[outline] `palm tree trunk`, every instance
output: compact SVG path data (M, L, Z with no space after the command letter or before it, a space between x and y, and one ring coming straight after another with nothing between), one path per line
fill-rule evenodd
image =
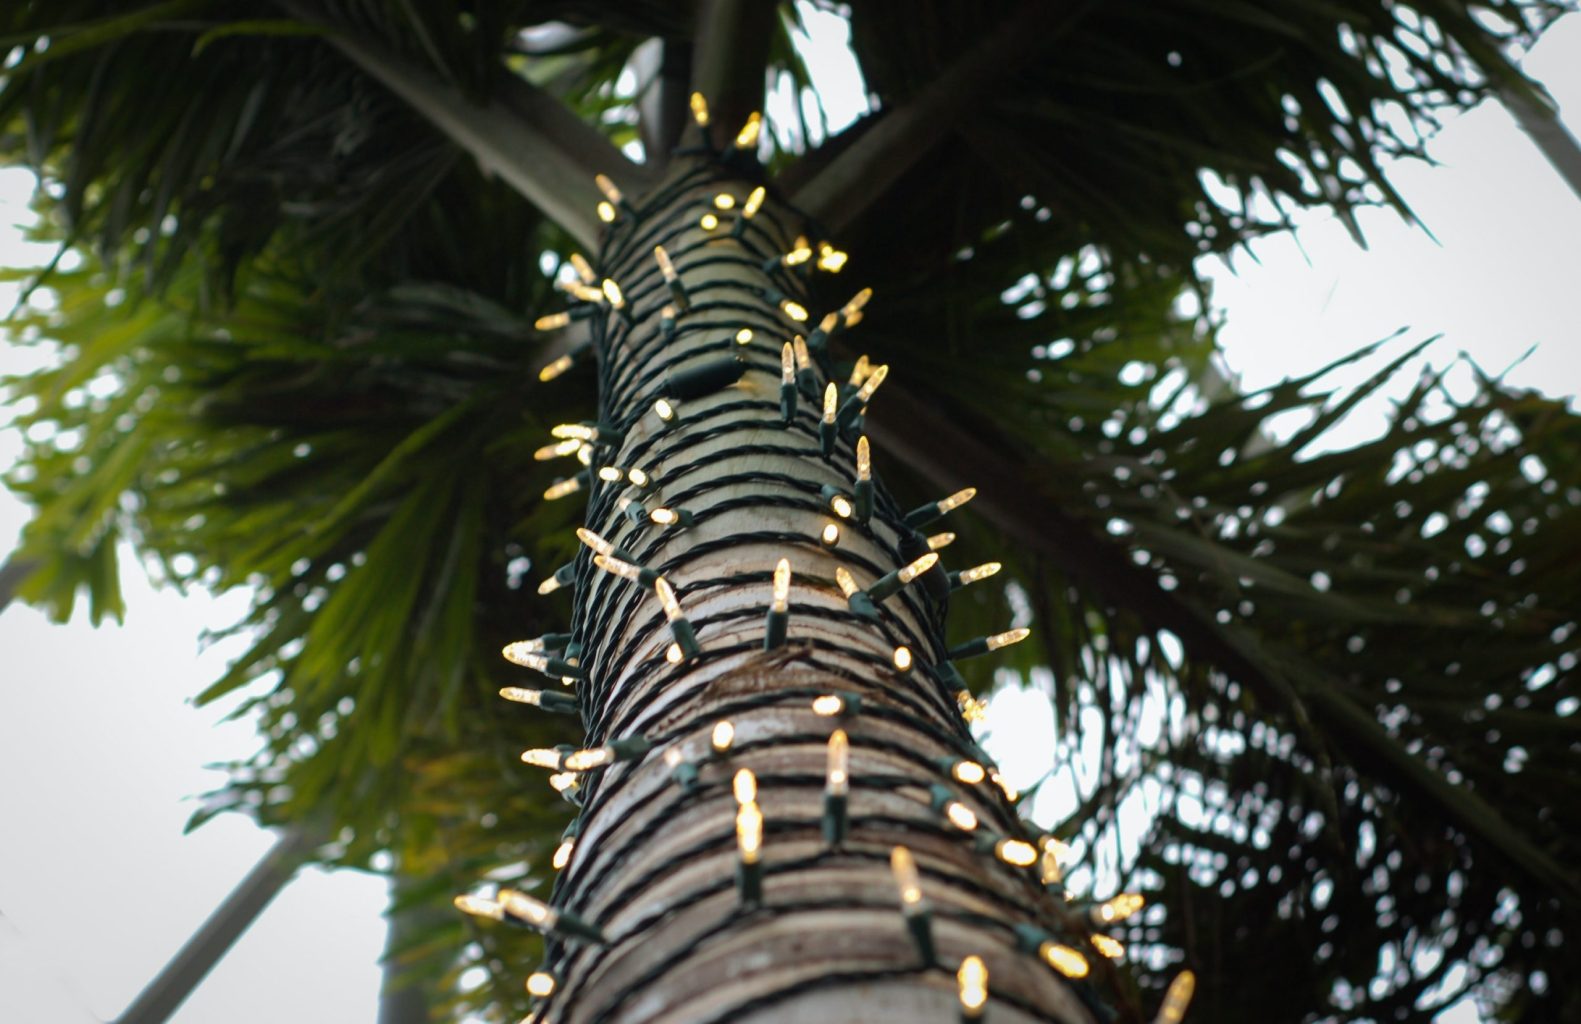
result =
M578 660L588 748L615 743L617 763L576 776L581 813L575 846L550 902L565 917L547 944L546 965L558 984L538 1012L544 1021L945 1021L959 1013L956 968L969 955L984 958L990 977L989 1017L993 1022L1094 1020L1093 977L1073 982L1043 961L1053 943L1090 953L1085 930L1037 870L995 858L996 842L1027 836L1009 801L989 780L966 784L950 775L952 761L986 761L961 717L942 629L947 578L935 568L879 604L876 620L855 613L835 580L841 565L865 588L928 550L881 486L870 522L835 519L824 487L852 496L858 416L827 458L820 451L820 411L830 367L824 358L804 374L791 423L781 420L781 355L783 342L810 329L780 308L782 298L808 305L803 278L812 268L764 270L808 228L795 212L770 199L735 238L732 231L754 182L716 159L677 160L666 183L610 226L599 271L621 289L624 311L602 303L589 322L599 381L599 437L588 483L587 527L618 548L617 557L658 573L672 586L701 653L676 665L667 656L687 626L669 622L650 578L635 581L598 568L584 549L575 562L574 638L563 657ZM733 781L741 768L755 773L763 824L760 903L744 898ZM826 781L831 734L838 728L850 737L849 831L831 845ZM786 643L764 649L773 570L782 557L792 569ZM898 845L915 855L927 914L903 916L890 858ZM598 480L599 467L640 468L654 480L649 489ZM659 525L641 514L662 507L686 511L692 525ZM734 745L714 754L710 735L722 719L734 725ZM680 270L668 287L654 257L662 244ZM818 715L814 698L842 694L845 714ZM653 409L660 396L670 397L679 417L667 425ZM902 644L916 657L910 673L894 667ZM958 801L957 821L978 823L969 831L946 818L945 801ZM578 921L592 923L604 941L577 938ZM819 543L831 521L841 530L835 547ZM660 309L685 304L669 330ZM720 192L735 199L728 212L715 207ZM1011 847L1005 856L1024 860L1028 846Z

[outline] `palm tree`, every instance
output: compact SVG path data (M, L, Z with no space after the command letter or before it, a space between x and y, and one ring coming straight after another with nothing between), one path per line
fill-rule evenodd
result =
M1529 86L1500 55L1503 41L1535 33L1561 6L1242 5L850 4L852 43L878 111L834 135L821 129L792 9L747 2L441 5L175 0L136 7L70 1L11 5L0 18L14 51L0 99L9 155L41 170L49 236L92 257L48 273L60 307L21 315L17 334L62 343L61 366L12 384L39 441L9 483L39 508L19 556L19 595L66 615L79 592L114 614L116 544L129 538L177 583L256 587L248 652L199 699L245 692L265 741L204 813L242 807L268 824L329 816L328 863L398 865L401 951L438 1015L473 1009L503 1020L532 1006L547 1020L926 1019L975 1014L982 959L992 1020L1172 1017L1193 970L1199 1020L1424 1019L1471 988L1511 1019L1562 1020L1577 1007L1560 974L1578 909L1575 678L1578 423L1563 406L1487 378L1474 401L1456 402L1425 377L1375 441L1323 452L1313 442L1421 348L1390 339L1357 355L1385 364L1365 386L1331 395L1318 374L1251 395L1203 396L1213 325L1189 311L1192 259L1282 227L1261 208L1403 204L1379 170L1439 108ZM972 653L1003 646L998 663L1044 681L1065 722L1097 732L1102 755L1077 809L1046 836L1023 819L965 722L992 674ZM1313 421L1284 443L1260 428L1294 409ZM1115 927L1114 893L1135 890L1153 906ZM1236 209L1213 199L1204 171L1245 198ZM759 122L767 84L795 100ZM430 914L458 891L474 918ZM1083 858L1064 880L1058 850Z

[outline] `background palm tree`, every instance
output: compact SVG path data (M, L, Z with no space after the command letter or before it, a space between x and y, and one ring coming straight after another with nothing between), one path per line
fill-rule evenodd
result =
M815 126L771 118L762 155L780 194L815 215L852 257L845 276L811 280L820 310L870 283L880 297L852 342L900 368L871 417L892 489L918 503L961 481L983 486L977 512L1002 538L963 528L960 565L998 556L1019 585L952 608L958 637L994 631L1010 604L1032 617L1040 643L1014 648L1019 669L1046 668L1063 717L1090 708L1105 752L1087 802L1059 831L1158 904L1127 936L1143 960L1183 959L1199 970L1202 1019L1423 1016L1459 995L1433 988L1460 963L1512 1017L1563 1019L1563 937L1575 922L1575 423L1564 408L1489 380L1473 402L1444 402L1426 379L1402 403L1385 437L1349 450L1310 455L1325 428L1382 380L1330 397L1314 377L1250 396L1198 397L1212 333L1175 301L1194 286L1190 260L1281 226L1208 197L1199 172L1287 205L1400 204L1375 162L1416 144L1378 105L1397 102L1415 121L1521 82L1499 54L1502 33L1530 33L1558 7L1498 4L1502 24L1448 4L1415 10L1367 3L1264 9L1193 3L1077 9L854 3L852 40L880 112L817 146ZM394 849L417 907L505 864L546 861L567 815L510 767L519 748L574 736L494 708L503 673L486 652L564 621L521 584L570 558L569 514L536 498L546 482L527 457L551 422L585 417L585 391L528 384L551 353L530 323L555 308L556 254L594 238L595 170L640 195L684 124L691 85L703 86L728 136L773 82L807 83L785 19L769 6L479 4L468 8L165 3L125 12L87 4L20 5L4 17L8 40L50 39L11 67L0 101L10 143L54 180L52 231L99 259L51 278L62 309L22 323L69 346L65 365L14 386L40 400L26 419L60 426L12 483L41 509L22 556L36 565L20 593L64 612L84 588L100 612L116 612L115 542L129 536L179 578L259 585L253 650L206 697L256 683L266 747L215 801L278 823L324 809L352 831L324 856L355 864ZM411 958L443 973L481 961L496 982L461 998L515 1014L531 951L511 936L448 919L412 942ZM1118 810L1136 792L1160 805L1141 841L1116 842ZM1275 413L1320 408L1313 426L1276 445L1259 430ZM1156 705L1171 723L1145 750L1127 745ZM80 389L102 374L118 385L93 402ZM613 146L640 142L648 161L624 164Z

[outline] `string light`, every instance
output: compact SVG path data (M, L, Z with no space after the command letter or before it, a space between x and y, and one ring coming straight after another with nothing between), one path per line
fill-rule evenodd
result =
M572 320L571 314L567 312L558 312L538 317L533 324L535 330L545 332L561 329L569 325Z
M806 341L800 334L792 336L792 344L798 372L798 382L812 390L816 385L816 374L812 366L809 349Z
M713 212L706 212L699 218L699 225L702 230L706 232L711 232L715 230L719 227L719 219Z
M971 832L978 828L979 820L975 812L954 797L948 788L934 785L931 789L933 809L941 812L949 823L962 831Z
M796 378L796 364L795 347L792 342L788 341L782 345L781 356L780 410L782 419L788 423L794 419L797 406L798 390Z
M875 369L865 379L856 393L841 408L838 419L842 429L856 419L865 409L877 389L887 377L889 370L888 364L882 364Z
M821 350L826 347L829 339L840 324L840 316L838 312L831 312L823 317L817 326L809 335L807 339L808 348Z
M606 201L600 201L596 207L596 212L599 219L605 223L611 223L617 218L617 210L612 204Z
M745 221L753 218L762 206L766 197L766 188L760 185L753 188L742 208L741 216Z
M622 439L621 434L601 424L589 423L566 423L553 426L550 432L553 437L563 439L571 439L617 447Z
M836 419L839 391L837 385L832 381L827 384L824 392L822 414L819 426L820 453L826 458L832 455L837 435Z
M950 648L948 653L951 660L958 660L991 652L1024 641L1030 634L1030 629L1022 627L984 637L980 637Z
M568 864L575 847L575 836L564 837L552 855L551 865L555 871L562 871Z
M526 978L525 986L527 993L534 998L546 998L553 995L558 986L558 979L551 973L543 971L535 971Z
M1038 955L1051 967L1068 978L1077 979L1086 977L1090 972L1090 964L1082 954L1069 946L1045 940L1038 948Z
M452 902L456 908L469 915L491 919L497 921L504 921L505 912L504 907L492 900L467 894L455 896Z
M553 574L538 585L537 592L540 596L546 596L559 589L571 586L575 578L575 564L571 563L561 567Z
M550 776L548 780L551 787L564 798L571 800L576 796L580 787L580 776L573 772L560 772Z
M831 484L825 484L820 489L820 497L834 514L842 519L849 519L855 514L855 507L851 499L846 497L838 488Z
M983 1018L988 996L988 970L983 960L974 954L963 959L957 972L958 993L961 1009L961 1019L966 1022Z
M1090 943L1098 953L1109 960L1117 960L1125 957L1126 949L1124 944L1104 934L1094 934L1089 937Z
M755 802L746 802L738 808L735 821L738 846L738 862L737 869L738 891L742 903L749 906L760 904L762 900L762 872L760 863L764 820L761 811Z
M654 400L653 411L657 417L666 424L673 424L679 416L674 405L668 398L661 398Z
M819 537L820 543L828 549L838 545L841 533L838 524L827 521L821 529Z
M551 656L544 652L529 649L528 642L517 641L506 645L501 652L505 659L518 666L535 670L548 675L564 678L579 679L585 676L584 670L559 658Z
M597 212L600 219L606 223L612 223L617 217L616 207L625 205L622 194L610 178L603 174L595 174L594 179L596 185L606 199L597 205Z
M579 475L561 479L553 484L543 492L543 498L550 501L559 499L580 491L582 487L582 477Z
M576 454L586 443L579 439L572 438L555 442L541 447L534 451L533 456L536 461L546 461L556 458Z
M722 756L729 751L733 743L735 735L735 727L729 719L722 719L713 726L710 737L710 746L715 756Z
M848 701L846 697L836 694L825 694L817 697L812 701L811 707L814 713L822 717L837 717L845 714L848 707Z
M951 511L960 507L970 501L976 494L976 487L967 487L939 501L921 506L904 515L904 524L913 529L919 529Z
M713 202L715 207L722 211L728 211L734 208L736 200L734 196L727 192L722 192L715 195Z
M676 307L680 310L686 310L690 308L689 294L680 279L677 270L666 249L661 245L654 245L654 255L664 281Z
M943 532L926 537L926 544L929 550L938 551L948 546L954 542L957 535L952 532Z
M964 720L968 723L973 723L984 720L987 714L987 702L974 697L968 690L960 689L955 694L958 707Z
M686 619L673 589L666 579L661 576L654 579L653 586L670 627L674 642L679 647L683 661L697 657L701 652L692 623Z
M991 770L989 774L990 781L999 788L1001 792L1009 802L1014 803L1020 799L1020 792L1008 781L1007 777L997 770Z
M1005 863L1018 867L1030 867L1037 863L1039 852L1034 845L1023 840L1011 838L1003 838L996 843L994 849L996 857Z
M793 300L785 299L779 302L779 307L786 316L793 321L800 323L808 320L809 314L805 307Z
M874 489L869 441L865 434L858 438L856 449L856 478L853 492L855 517L862 522L867 522L871 517L874 506Z
M914 666L914 657L908 647L902 645L894 648L892 655L892 663L896 670L903 673L910 672Z
M1064 844L1050 836L1044 836L1039 842L1041 849L1039 864L1040 882L1046 886L1061 886L1063 878L1063 868L1062 859L1070 849Z
M875 602L885 600L938 563L939 555L930 551L907 565L880 578L867 588L868 595Z
M848 385L852 390L859 388L871 371L868 355L863 354L858 357L854 364L848 379Z
M874 290L870 287L864 287L851 298L839 311L841 323L845 326L852 326L859 321L862 311L871 299Z
M541 368L538 373L539 382L548 382L552 381L571 369L575 362L573 356L569 354L563 354Z
M523 763L533 767L537 767L555 771L561 770L562 753L559 749L541 748L532 748L521 752L520 759Z
M612 278L605 278L600 287L611 307L617 311L624 311L626 307L624 296L618 284Z
M754 332L749 328L744 327L737 331L734 339L737 345L745 346L750 344L754 337Z
M573 697L564 693L517 687L503 687L498 691L500 696L506 700L531 706L555 713L574 714L578 711L577 700Z
M1093 908L1091 915L1092 921L1101 926L1121 922L1133 915L1145 905L1145 899L1141 894L1127 892L1119 894Z
M978 762L966 759L958 760L946 759L948 770L953 778L964 784L975 785L984 781L987 777L986 769Z
M1178 1024L1182 1020L1194 994L1195 986L1195 974L1189 970L1182 970L1171 982L1166 990L1165 997L1155 1018L1153 1024Z
M929 909L922 892L919 872L911 852L905 846L894 846L891 852L891 870L897 890L902 914L914 945L926 966L930 966L936 962Z
M694 514L688 510L660 506L649 513L649 518L653 523L663 526L679 526L683 528L689 528L695 524Z
M748 150L757 147L762 125L762 114L755 111L749 115L747 120L736 136L734 143L736 150Z
M957 589L996 575L1002 568L1002 563L995 561L978 565L969 569L950 573L949 578L952 589Z
M842 565L836 567L835 573L837 583L846 599L848 607L851 611L865 618L877 621L879 617L877 606L866 592L860 589L850 571Z
M614 554L594 554L592 561L595 567L612 574L643 586L653 585L658 578L654 571L644 566L638 566Z
M691 92L689 99L689 104L692 117L695 124L700 127L705 128L709 125L710 120L709 109L705 98L700 92Z
M788 602L791 579L791 571L788 559L780 558L773 572L771 604L766 618L763 647L767 650L783 646L786 640L788 628Z
M507 915L545 932L580 938L595 942L603 942L604 938L601 932L589 923L566 911L553 908L543 901L517 890L501 888L495 898Z
M836 728L828 741L822 826L824 838L829 845L836 846L844 840L848 830L849 740L845 730Z
M820 242L817 267L822 270L833 273L840 273L848 259L848 254L835 248L827 242Z

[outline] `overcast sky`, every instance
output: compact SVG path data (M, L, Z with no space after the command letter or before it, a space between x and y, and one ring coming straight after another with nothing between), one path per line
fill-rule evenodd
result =
M0 615L0 647L7 665L0 691L0 1021L73 1024L113 1018L269 846L270 837L239 817L226 816L182 837L193 796L221 782L204 764L247 755L255 748L249 723L217 724L225 709L192 709L185 701L220 673L227 651L197 652L197 634L237 619L245 599L153 593L135 568L124 576L130 610L125 628L51 627L33 610L15 606ZM1240 257L1235 273L1205 265L1230 320L1222 339L1229 365L1254 387L1312 368L1407 325L1415 335L1445 334L1433 357L1441 364L1465 349L1488 369L1501 370L1534 344L1538 352L1510 375L1515 382L1570 396L1581 382L1573 304L1581 205L1496 105L1453 119L1431 146L1440 167L1401 166L1391 176L1437 240L1382 211L1362 217L1371 251L1361 252L1331 217L1308 217L1298 237L1258 242L1259 264ZM175 1018L179 1022L372 1021L375 1010L384 884L363 874L311 872L293 883ZM1030 691L1010 691L999 698L989 723L1004 740L1014 719L1019 733L998 752L1014 781L1027 785L1043 770L1054 727L1045 701ZM1560 24L1527 60L1528 70L1551 87L1573 124L1581 124L1581 22ZM24 209L26 175L0 174L0 265L30 260L10 227ZM11 549L26 513L10 495L0 495L0 556ZM0 466L13 462L20 448L14 431L0 431ZM27 368L24 355L0 347L0 373ZM1476 1021L1468 1004L1440 1016L1444 1024Z

